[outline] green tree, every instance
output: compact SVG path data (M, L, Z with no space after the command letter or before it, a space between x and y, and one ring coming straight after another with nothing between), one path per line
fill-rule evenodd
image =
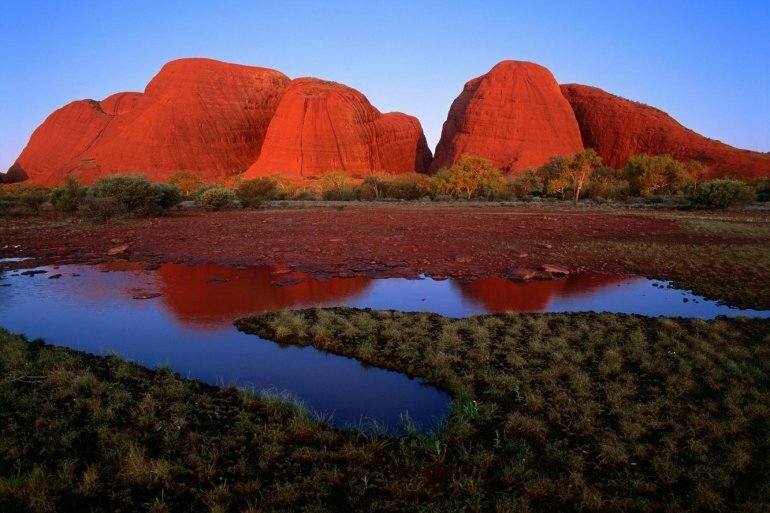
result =
M589 148L581 152L576 154L571 158L566 171L573 190L573 200L576 205L581 191L586 181L592 172L601 165L601 157L597 154L595 150Z
M543 190L544 194L552 196L558 196L564 200L566 191L570 184L568 176L569 168L571 164L571 158L563 155L557 155L550 158L548 162L537 170L543 182Z
M489 160L473 155L463 155L446 173L442 173L440 179L444 181L443 185L448 193L457 196L461 195L469 200L478 195L491 196L507 184L499 170L493 166Z
M375 171L364 178L362 185L370 188L374 197L378 199L384 197L388 182L392 180L392 176L382 171Z
M692 189L694 193L697 188L698 182L705 175L708 170L707 166L701 162L697 160L691 160L685 164L685 170L690 176L693 180Z
M652 156L645 154L630 157L623 170L623 174L630 185L632 194L643 196L654 194L674 194L685 191L693 180L686 170L684 163L676 160L671 155L658 155Z

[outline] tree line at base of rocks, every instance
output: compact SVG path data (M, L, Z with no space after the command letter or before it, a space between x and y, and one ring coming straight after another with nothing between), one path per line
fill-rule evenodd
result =
M55 188L21 184L0 188L0 213L23 215L45 210L78 213L98 221L123 216L154 216L181 203L214 211L234 207L259 208L265 200L331 200L335 201L406 200L476 200L485 201L570 200L623 201L640 198L648 202L677 201L683 205L695 208L717 209L748 205L756 201L770 201L770 179L764 178L751 182L729 178L706 181L702 178L708 168L698 161L681 162L668 155L639 155L632 157L621 170L601 165L601 157L593 150L589 149L573 155L557 155L541 166L507 178L489 160L473 155L464 155L450 168L441 170L434 175L376 172L366 176L352 176L343 171L330 171L315 179L294 181L278 175L246 180L237 175L224 184L206 184L201 174L190 171L181 171L170 177L167 184L150 182L140 174L111 176L100 179L90 186L81 185L74 177L69 177L63 185Z

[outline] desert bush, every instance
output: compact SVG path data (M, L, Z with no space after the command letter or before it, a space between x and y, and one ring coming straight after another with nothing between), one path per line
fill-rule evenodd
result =
M57 210L64 212L74 212L82 205L87 195L88 189L80 185L75 178L69 177L62 186L58 187L52 191L50 201Z
M512 201L520 199L517 188L513 186L509 182L495 193L493 197L494 201Z
M599 167L592 172L585 190L585 197L590 198L598 198L616 200L623 200L629 197L631 191L629 182L621 176L621 172L610 167Z
M272 198L279 200L291 200L318 199L317 191L317 187L304 182L289 180L279 175L268 177L276 183L276 189Z
M232 205L236 198L236 193L223 187L222 186L210 188L200 195L199 200L206 210L217 211L232 206Z
M174 187L152 183L142 176L126 176L116 175L99 179L89 188L88 195L97 198L103 198L108 197L115 198L123 204L127 213L135 215L155 215L161 212L164 204L168 204L173 201L174 193L167 187Z
M499 170L492 165L490 161L481 157L470 155L463 155L450 169L441 171L433 177L434 195L449 195L456 198L473 199L492 199L495 193L503 187L506 182Z
M332 200L345 201L355 199L355 190L353 178L343 171L329 171L322 175L320 182L323 200Z
M191 198L196 201L199 201L202 194L209 190L222 187L220 184L205 184L197 189L192 193Z
M727 179L721 179L700 183L697 187L691 199L693 205L700 208L715 209L722 209L737 206L747 205L753 202L755 198L755 189L750 185L737 180Z
M365 196L371 196L363 199L377 199L385 197L385 191L388 183L392 177L386 173L382 172L373 172L365 178L361 186L362 190L366 191Z
M755 181L753 185L755 189L756 195L756 201L763 202L770 201L770 178L760 178Z
M170 208L176 205L182 201L182 195L178 187L172 184L160 183L153 184L161 194L159 203L162 209Z
M90 219L97 222L104 222L113 218L126 215L128 211L124 203L117 198L110 196L98 197L87 195L84 199L80 207L85 215Z
M37 210L41 205L49 200L51 194L50 190L42 186L33 184L31 185L14 185L5 189L4 198L10 204L24 207L31 210Z
M346 187L344 188L328 190L323 191L322 196L323 200L334 201L350 201L358 199L357 192L355 187Z
M544 186L544 181L542 176L538 172L538 168L526 170L522 175L511 178L507 183L505 190L509 191L517 198L524 198L528 196L539 196L543 194Z
M272 199L276 196L277 188L277 182L271 178L265 177L242 181L236 190L236 194L241 203L244 207L255 208L259 207L262 201Z
M181 195L185 197L189 197L197 191L198 189L204 185L202 174L193 171L183 170L173 175L168 179L168 183L177 187Z
M423 174L413 173L408 174L396 175L388 177L383 181L384 189L383 197L406 200L416 200L431 195L433 188L433 180L428 176Z
M676 160L671 155L658 155L652 156L643 154L630 157L622 172L622 177L629 182L631 194L639 196L684 194L693 183L693 179L687 171L685 164Z

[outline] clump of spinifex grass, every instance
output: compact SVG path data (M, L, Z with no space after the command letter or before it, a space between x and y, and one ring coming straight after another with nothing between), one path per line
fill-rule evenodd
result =
M409 428L401 439L375 431L335 430L283 396L264 396L183 380L167 370L152 371L113 357L100 357L49 346L0 331L0 511L502 511L767 511L770 489L770 320L750 319L705 321L604 314L511 314L452 319L430 314L341 309L272 313L238 321L238 328L286 343L308 344L414 375L449 390L454 395L454 411L435 435L424 436Z

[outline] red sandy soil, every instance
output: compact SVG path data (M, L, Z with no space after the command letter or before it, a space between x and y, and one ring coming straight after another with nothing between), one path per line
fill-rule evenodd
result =
M752 308L770 309L770 213L765 210L734 212L682 212L646 209L557 206L504 207L491 205L355 203L347 204L289 203L290 207L259 210L235 210L220 212L184 211L157 218L127 219L97 226L79 218L4 218L0 230L0 257L35 257L32 261L1 264L8 269L50 264L93 263L124 259L147 266L165 263L215 263L235 265L281 264L289 269L317 276L417 277L421 273L438 278L450 276L468 281L484 277L518 277L539 270L544 263L564 266L572 273L591 271L670 279L699 294ZM107 250L125 244L129 248L122 254L108 257Z
M89 263L121 258L150 263L197 263L208 262L238 265L282 263L304 272L325 275L415 276L420 273L436 276L468 277L507 276L516 268L538 269L544 263L563 265L574 271L586 270L637 273L646 271L622 266L623 255L577 253L575 243L595 240L619 242L645 240L673 243L691 241L705 246L725 242L725 236L694 234L682 227L674 212L546 207L526 208L445 206L366 205L254 210L234 210L221 212L187 211L163 217L124 220L96 226L78 218L56 220L36 218L6 219L1 229L0 257L32 256L37 264ZM120 256L107 257L108 249L126 243L130 248Z

